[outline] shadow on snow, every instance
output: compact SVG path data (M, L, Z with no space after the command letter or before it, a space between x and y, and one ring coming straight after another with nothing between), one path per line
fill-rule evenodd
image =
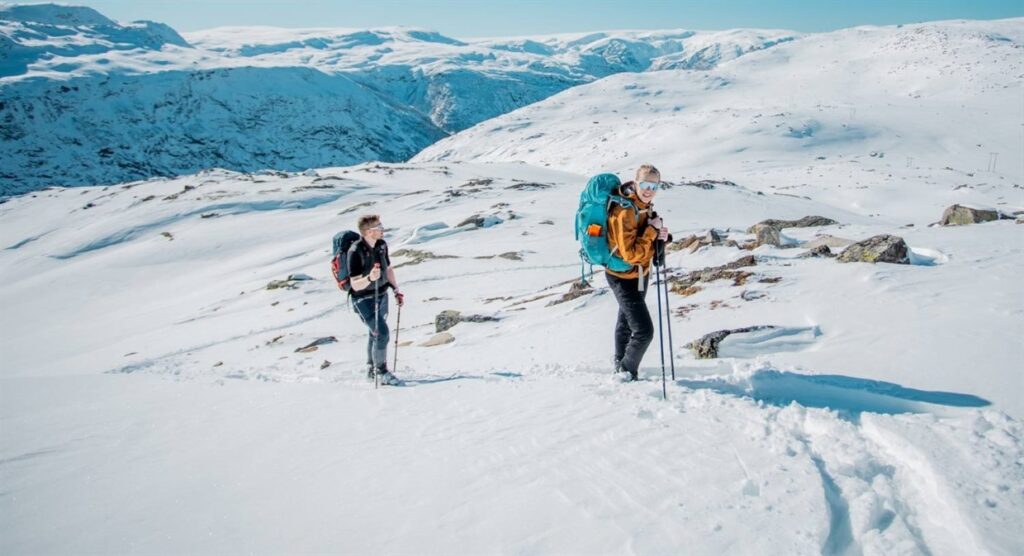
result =
M840 375L807 375L768 369L757 371L746 381L738 383L721 379L701 380L678 380L677 384L694 389L708 389L719 393L745 397L776 406L785 406L794 402L805 407L828 408L855 419L862 412L889 414L934 412L936 406L977 408L992 405L989 401L974 395L948 392L919 390L892 383Z

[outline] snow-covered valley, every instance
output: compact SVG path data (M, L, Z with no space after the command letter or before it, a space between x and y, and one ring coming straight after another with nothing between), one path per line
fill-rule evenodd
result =
M796 38L704 68L614 74L474 125L404 162L327 165L312 143L294 153L315 169L300 172L208 170L110 185L47 188L11 197L0 206L0 553L38 553L723 554L1019 554L1023 551L1024 435L1020 337L1024 337L1024 190L1021 69L1024 19L854 29ZM593 172L615 171L625 180L644 161L660 167L667 182L655 204L676 237L666 262L674 350L667 353L667 399L662 399L662 363L655 340L633 385L610 381L615 302L599 269L582 291L573 220L580 190ZM375 388L364 376L366 330L329 275L331 237L367 212L380 213L406 301L396 339L398 387ZM330 55L315 39L325 34L263 30L262 47L250 49L223 29L184 37L193 45L222 57L263 59L268 67L141 72L133 79L189 82L209 73L208 91L235 110L238 91L269 87L260 71L297 72L272 60L284 52ZM851 244L884 234L903 239L907 264L839 262ZM340 102L361 98L394 128L407 118L441 129L421 108L385 111L354 77L332 95ZM990 210L997 220L963 225L935 225L952 204ZM714 342L714 359L687 345L713 332L749 328ZM554 44L544 37L485 41L540 52ZM132 93L124 114L138 114L147 100ZM282 132L253 124L270 146ZM80 87L75 105L85 111L93 93ZM296 91L328 74L311 69ZM793 220L820 218L751 228L768 219ZM187 119L167 127L166 144ZM24 80L24 86L53 87L46 80Z
M110 184L157 176L178 176L214 166L247 172L269 169L294 171L375 160L401 162L448 134L543 99L568 88L616 73L668 69L705 69L752 52L797 39L799 33L765 30L580 33L526 38L458 40L430 31L404 28L344 29L219 28L180 35L166 25L152 22L118 23L89 8L51 5L0 6L0 195L10 195L54 185Z

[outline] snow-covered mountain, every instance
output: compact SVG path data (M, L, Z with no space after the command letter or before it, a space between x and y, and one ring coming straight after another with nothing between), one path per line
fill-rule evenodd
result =
M826 184L889 187L892 168L945 167L960 174L996 169L986 180L993 186L1024 186L1024 137L1021 133L1021 99L1024 73L1024 18L998 21L960 21L884 27L863 27L810 36L736 59L705 72L661 72L617 75L579 87L481 124L437 143L415 157L421 161L519 161L589 174L611 168L623 171L651 161L672 177L727 176L766 186L789 188L796 192ZM780 183L775 168L806 167L808 176L793 183Z
M409 162L360 164L295 172L210 170L106 186L57 187L12 197L0 205L0 553L197 553L244 552L845 555L850 554L1017 555L1024 547L1024 439L1020 336L1024 336L1024 172L1020 154L1022 25L1016 20L859 28L800 38L757 52L710 46L700 56L609 46L604 56L659 65L724 57L711 69L614 74L454 134ZM341 32L262 30L250 50L237 29L185 35L189 44L78 57L68 76L4 78L54 97L20 120L29 127L41 113L68 123L44 128L58 142L77 112L99 114L113 103L151 128L170 120L160 139L186 159L217 145L239 163L257 155L232 149L250 137L312 165L317 155L262 134L264 114L280 110L305 126L324 121L282 105L305 95L343 104L364 90L365 112L415 104L416 85L371 86L373 67L326 71L338 50L317 47L317 38ZM647 352L637 384L610 383L615 302L600 274L583 287L572 223L580 189L592 172L614 171L627 180L640 162L658 164L667 180L655 204L678 241L667 254L665 298L648 291L648 308L672 324ZM407 387L375 389L363 375L367 332L329 275L331 237L368 212L381 214L406 306L390 313L392 365ZM824 253L879 235L899 236L907 264L840 262ZM481 48L431 35L415 40L391 37L391 68L449 63L423 59L416 40L452 49ZM582 37L480 40L492 50L557 57ZM988 209L996 221L956 226L932 225L951 204ZM141 134L119 144L131 155L175 164ZM374 123L437 130L423 106L406 120ZM690 343L727 329L731 332L700 359ZM809 227L750 227L767 219L795 220L819 215ZM296 93L261 110L243 111L281 90ZM88 129L96 145L113 146L108 126ZM176 130L199 138L194 150L173 142ZM394 133L365 148L395 148ZM106 167L82 148L80 165ZM298 68L291 55L326 57ZM29 72L62 63L42 56ZM96 94L80 85L94 71Z
M272 28L222 28L179 35L166 26L144 21L121 26L89 8L46 5L0 7L0 194L8 195L52 185L83 185L178 175L216 166L242 171L273 169L293 171L325 165L351 164L368 160L401 161L450 133L543 99L571 87L615 73L674 67L704 67L799 36L785 31L694 32L690 31L593 33L516 39L461 41L429 31L402 28L293 30Z

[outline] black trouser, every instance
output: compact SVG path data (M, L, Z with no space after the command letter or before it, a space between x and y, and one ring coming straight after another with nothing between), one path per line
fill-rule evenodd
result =
M388 307L388 298L385 289L376 296L372 294L352 299L354 309L359 315L361 319L369 329L369 336L367 346L367 364L379 369L386 368L386 351L389 338L389 331L387 323ZM375 309L377 318L375 324Z
M654 326L644 298L648 289L648 275L644 277L644 290L638 290L639 278L625 279L606 273L608 284L618 303L619 307L614 335L615 345L615 359L623 370L636 376L641 361L654 336Z

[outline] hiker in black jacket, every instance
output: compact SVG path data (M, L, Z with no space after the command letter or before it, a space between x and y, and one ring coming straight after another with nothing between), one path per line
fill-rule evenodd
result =
M369 330L367 349L367 377L372 380L376 372L382 384L400 384L400 380L387 368L386 355L389 333L387 322L388 310L387 288L393 288L397 304L402 307L405 296L400 292L390 261L387 244L383 239L384 231L379 215L363 215L358 222L358 228L362 237L347 252L347 262L351 283L352 302L355 310Z

